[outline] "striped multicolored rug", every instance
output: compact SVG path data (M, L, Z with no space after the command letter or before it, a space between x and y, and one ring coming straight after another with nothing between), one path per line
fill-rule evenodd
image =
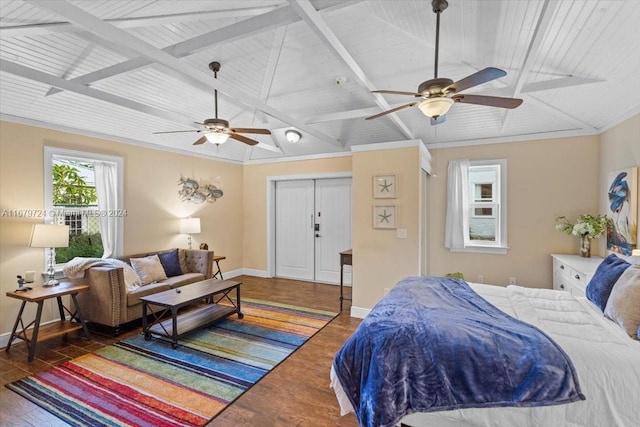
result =
M333 319L338 314L288 305L269 303L257 300L243 299L242 310L245 316L241 321L234 315L211 326L186 335L179 341L180 346L173 350L170 343L156 339L145 341L142 335L135 336L35 375L10 383L7 387L74 426L203 426Z

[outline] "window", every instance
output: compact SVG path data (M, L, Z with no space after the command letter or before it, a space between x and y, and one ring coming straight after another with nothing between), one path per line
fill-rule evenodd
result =
M87 257L117 256L116 254L122 253L122 218L126 212L120 208L122 204L122 158L91 153L45 147L45 206L47 214L46 222L69 225L69 247L56 249L56 264L63 264L76 256ZM106 168L115 171L115 180L103 180L104 185L115 186L116 197L106 197L99 203L95 172ZM113 236L106 250L103 243L105 230L108 236Z
M506 253L507 245L506 226L507 222L506 213L506 159L497 160L452 160L449 166L447 220L447 235L445 246L454 251L459 251L493 253Z

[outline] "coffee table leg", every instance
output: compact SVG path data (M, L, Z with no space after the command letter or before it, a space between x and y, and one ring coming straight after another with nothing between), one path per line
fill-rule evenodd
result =
M142 310L143 314L142 318L144 339L147 340L147 341L151 339L151 335L149 332L148 322L147 315L147 303L143 301Z
M175 308L172 308L172 337L173 341L172 346L173 349L177 348L178 337L177 320L177 308L173 307Z
M241 307L240 290L240 285L239 283L236 287L236 296L237 308L238 318L241 319L245 316L244 315L241 311Z

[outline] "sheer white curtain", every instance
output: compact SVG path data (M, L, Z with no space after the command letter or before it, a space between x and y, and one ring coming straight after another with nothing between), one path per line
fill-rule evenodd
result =
M468 242L468 237L467 233L469 220L469 159L459 159L457 160L450 160L448 166L447 189L447 203L445 239L445 247L451 250L463 249Z
M99 221L100 231L104 250L102 258L108 258L116 255L117 241L119 221L119 216L117 212L119 208L118 203L117 167L115 163L94 161L95 184L99 214L100 212Z

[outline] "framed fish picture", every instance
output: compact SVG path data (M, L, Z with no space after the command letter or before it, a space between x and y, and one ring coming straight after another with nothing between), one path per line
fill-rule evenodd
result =
M607 249L611 251L630 256L633 250L637 247L638 219L638 167L630 168L610 173L608 177L607 202L607 215L611 217L612 221L612 225L607 229Z

